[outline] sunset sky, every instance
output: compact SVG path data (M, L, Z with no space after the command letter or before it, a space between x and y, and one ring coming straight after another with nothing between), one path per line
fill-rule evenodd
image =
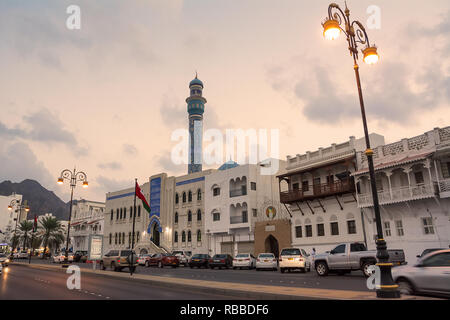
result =
M0 4L0 180L19 182L27 178L35 179L64 199L69 201L69 187L55 184L62 169L75 167L87 173L90 186L87 190L77 188L75 198L104 201L106 192L132 186L135 177L143 184L152 175L161 172L177 175L187 173L187 165L173 165L170 155L175 143L171 141L171 133L178 128L188 128L185 98L189 95L188 83L195 77L195 70L204 84L204 95L207 101L203 129L280 129L280 159L348 140L349 136L361 137L363 133L352 61L344 37L332 42L323 40L321 23L327 15L330 1L270 0L106 0L85 1L2 0ZM446 0L421 1L409 0L348 0L352 18L367 24L369 5L378 5L381 10L381 29L367 29L371 41L379 47L380 63L373 66L362 65L360 69L368 117L369 130L384 135L387 143L418 135L434 128L450 126L450 2ZM66 8L73 3L81 8L81 30L68 30ZM343 7L344 1L335 1Z

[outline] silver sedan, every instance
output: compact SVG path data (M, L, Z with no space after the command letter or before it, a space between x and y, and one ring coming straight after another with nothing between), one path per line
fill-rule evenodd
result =
M421 294L419 293L450 297L450 249L431 252L419 259L415 265L407 265L396 267L392 269L392 275L395 282L399 285L399 289L402 294Z
M257 258L256 263L256 270L266 269L277 270L277 260L274 254L272 253L260 253Z

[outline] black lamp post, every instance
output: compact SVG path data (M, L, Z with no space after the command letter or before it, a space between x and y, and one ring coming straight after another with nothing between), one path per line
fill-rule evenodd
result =
M63 267L68 267L68 252L69 248L70 230L70 224L72 211L73 199L73 191L78 181L82 182L83 188L87 188L88 184L87 177L85 173L80 171L77 173L75 167L73 171L66 169L62 171L60 176L57 181L58 184L64 184L64 179L70 181L71 192L71 196L69 213L69 217L67 233L66 247Z
M328 17L323 24L324 32L324 37L329 40L333 40L338 38L341 32L345 33L349 47L350 54L353 58L356 79L359 97L366 144L366 148L365 155L367 156L371 185L377 232L377 239L376 243L377 249L377 257L378 261L377 265L381 270L380 285L377 285L377 297L382 298L399 298L400 294L398 290L398 286L394 283L391 272L392 264L388 262L389 258L386 242L383 237L383 233L379 205L375 176L373 161L373 151L370 146L370 143L360 79L358 60L358 43L366 47L362 49L363 61L368 64L374 64L378 62L379 58L376 46L371 46L364 26L358 21L351 21L350 16L350 12L346 5L345 12L335 3L331 3L328 9ZM345 31L341 26L345 27Z
M14 242L16 241L16 237L17 225L19 218L23 209L25 209L25 210L27 214L30 210L29 206L26 204L20 204L20 200L17 199L13 199L10 203L8 207L8 211L9 209L10 211L14 209L17 211L17 216L14 220L16 221L15 225L14 234L14 238L13 236ZM13 252L15 248L13 246ZM11 257L13 253L11 251Z

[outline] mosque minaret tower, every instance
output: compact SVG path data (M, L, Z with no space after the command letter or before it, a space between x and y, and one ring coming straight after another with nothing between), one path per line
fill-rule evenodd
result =
M206 100L202 95L203 86L203 82L197 78L197 73L196 77L189 83L190 95L186 100L189 120L189 151L188 174L202 171L202 149L203 127L203 116Z

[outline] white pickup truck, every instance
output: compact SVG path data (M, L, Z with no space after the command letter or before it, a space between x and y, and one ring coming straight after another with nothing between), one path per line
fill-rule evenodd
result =
M353 270L361 270L367 278L371 275L368 267L377 263L376 250L368 250L363 243L344 243L337 246L329 252L315 255L314 260L314 266L318 275L321 276L327 276L329 272L335 272L339 274L344 274L349 273ZM388 250L389 256L389 262L391 262L395 265L400 265L405 263L405 258L404 251L400 249L395 249L393 250Z

